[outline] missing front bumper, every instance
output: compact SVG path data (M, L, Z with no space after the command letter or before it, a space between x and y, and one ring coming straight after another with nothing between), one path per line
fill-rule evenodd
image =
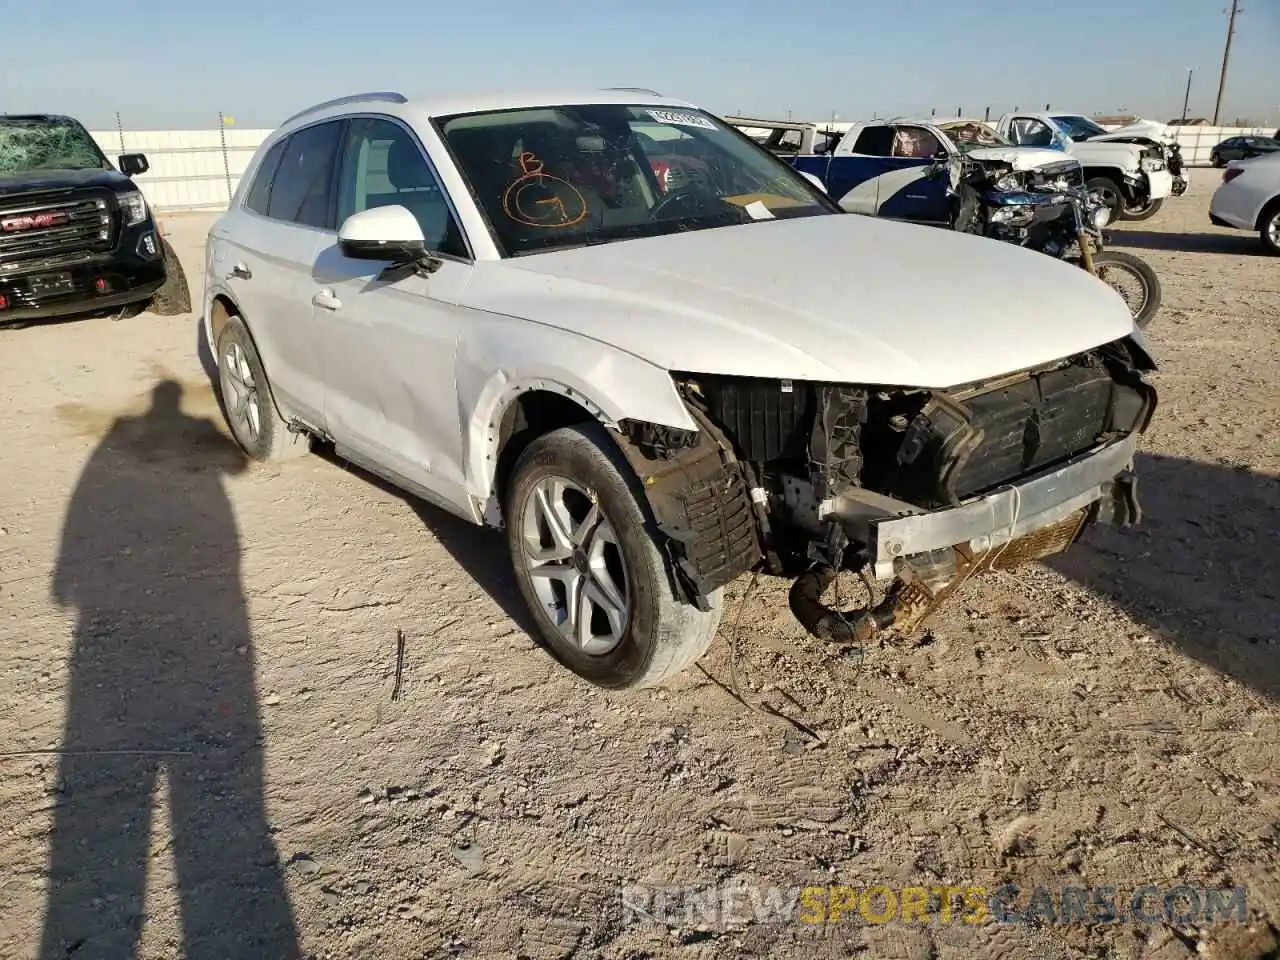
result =
M1009 569L1063 552L1094 522L1126 527L1141 521L1136 478L1132 469L1138 438L1133 434L1024 481L951 508L867 520L867 501L844 496L827 504L826 517L843 523L851 539L866 538L870 554L867 572L879 581L890 581L883 601L853 613L831 610L819 599L836 575L830 566L817 565L792 585L790 608L809 633L830 642L865 642L884 629L908 635L920 627L960 585L973 576L990 570Z
M1109 482L1131 470L1138 439L1134 434L1072 459L1060 467L1043 472L1015 486L1009 486L955 507L872 521L871 557L875 578L883 580L893 576L897 560L963 544L978 554L1063 520L1071 514L1104 498ZM835 501L828 515L838 517L847 513L851 505Z

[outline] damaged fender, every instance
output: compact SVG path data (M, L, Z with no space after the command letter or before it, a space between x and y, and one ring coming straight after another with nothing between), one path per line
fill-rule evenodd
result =
M503 418L520 396L532 391L546 391L570 399L608 427L616 429L618 423L628 418L686 430L698 429L666 371L628 353L584 337L566 336L564 331L515 320L495 326L489 336L462 341L456 364L457 395L463 430L463 450L468 494L477 518L492 526L501 526L496 480Z

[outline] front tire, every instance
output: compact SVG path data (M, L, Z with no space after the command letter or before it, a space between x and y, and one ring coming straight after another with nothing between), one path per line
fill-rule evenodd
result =
M167 240L160 238L166 274L166 281L153 296L148 307L149 311L159 316L173 316L191 313L191 303L190 292L184 269L179 258Z
M1123 194L1117 182L1108 177L1096 177L1087 181L1086 188L1088 192L1098 194L1103 203L1110 211L1109 222L1113 223L1122 219L1125 203Z
M262 462L287 460L305 455L310 449L310 438L305 434L292 431L277 410L261 360L247 328L239 317L234 315L228 318L217 338L216 358L218 397L226 421L236 441L251 459Z
M692 665L713 642L722 611L722 589L708 596L710 609L704 612L673 597L666 559L657 546L654 530L639 484L608 433L596 423L559 428L530 442L514 465L504 504L508 547L521 593L551 654L564 666L594 685L610 689L637 689L652 686Z
M1118 291L1128 304L1137 326L1141 329L1146 329L1159 309L1162 301L1162 289L1157 276L1151 266L1138 257L1123 251L1103 250L1093 254L1093 262L1099 278ZM1130 291L1127 281L1136 281L1138 292Z
M1147 221L1160 211L1165 201L1162 199L1148 200L1146 205L1126 206L1123 213L1123 219L1127 221Z

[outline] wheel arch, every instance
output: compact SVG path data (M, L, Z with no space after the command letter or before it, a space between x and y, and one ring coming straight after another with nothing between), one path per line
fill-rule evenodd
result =
M1273 215L1280 207L1280 193L1271 198L1261 206L1254 225L1255 230L1262 230L1269 217Z
M1124 176L1120 167L1091 165L1085 164L1082 169L1085 181L1098 178L1110 179L1120 188L1124 188Z
M217 293L210 299L207 314L206 328L208 332L208 345L212 367L208 372L216 395L220 397L221 391L219 376L217 343L222 331L233 316L238 317L248 336L266 377L269 397L278 414L286 420L290 419L286 411L282 409L273 386L272 373L268 366L267 360L258 344L250 321L226 293Z
M563 427L590 423L602 427L617 465L629 467L628 482L652 526L651 534L666 556L672 594L705 610L712 593L765 558L763 509L752 495L753 475L737 461L727 437L705 414L694 414L672 390L687 416L688 428L647 420L611 417L590 399L562 383L543 380L514 391L489 420L485 461L487 494L479 505L482 522L490 526L504 526L506 489L521 455L536 439Z
M485 522L493 526L500 525L505 514L505 493L513 469L520 455L534 440L559 428L586 422L597 422L608 426L608 419L597 406L571 387L552 381L541 381L514 390L490 417L486 434L486 450L482 480L487 496L483 510Z
M231 316L240 316L247 328L248 324L231 298L223 293L217 293L212 298L209 305L207 326L211 351L216 351L216 344L222 330Z

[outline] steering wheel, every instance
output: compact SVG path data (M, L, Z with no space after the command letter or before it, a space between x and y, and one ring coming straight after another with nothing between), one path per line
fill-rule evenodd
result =
M711 200L720 201L720 197L709 193L704 187L696 183L688 183L665 194L649 212L649 221L656 221L665 217L671 208L684 204L691 208L690 212L695 215L700 211L709 208Z

